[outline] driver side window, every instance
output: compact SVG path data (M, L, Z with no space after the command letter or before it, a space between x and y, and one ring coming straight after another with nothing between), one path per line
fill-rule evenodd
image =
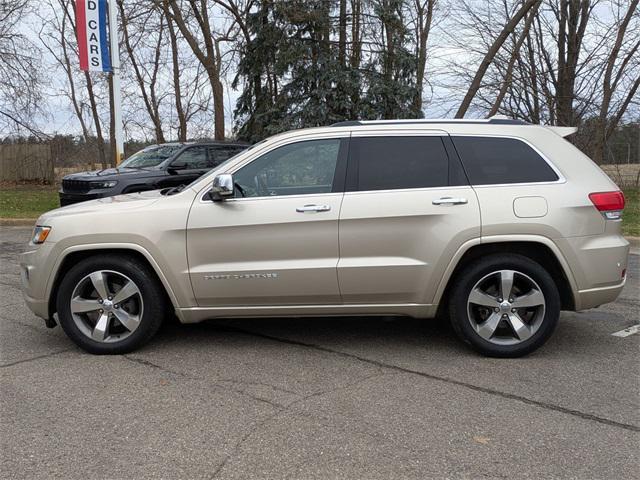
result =
M236 197L254 197L330 193L332 189L340 147L341 139L325 139L304 141L283 146L265 154L234 173L234 180L236 184Z

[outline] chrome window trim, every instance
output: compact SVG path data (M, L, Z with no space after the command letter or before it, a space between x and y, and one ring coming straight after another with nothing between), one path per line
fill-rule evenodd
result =
M259 150L253 155L246 159L235 164L224 172L216 172L216 175L224 173L229 173L233 174L245 166L264 155L269 153L281 147L297 143L316 140L336 139L341 140L346 138L350 138L350 132L339 131L341 132L314 133L309 135L305 135L287 138ZM223 201L227 202L237 200L270 199L288 197L288 198L318 196L334 194L344 194L344 192L326 192L314 194L282 195L247 197L245 198L239 197L230 198ZM211 188L211 181L198 191L199 203L216 203L212 201L204 198Z
M567 182L566 178L562 173L550 159L533 144L525 138L513 135L497 134L461 134L455 133L453 134L449 134L450 137L461 137L498 138L507 138L517 140L523 142L535 151L547 164L555 173L558 177L558 180L554 181L529 182L511 183L489 184L476 185L470 182L470 186L474 188L500 187L513 186L542 185L548 185L563 184ZM461 159L463 166L465 162Z

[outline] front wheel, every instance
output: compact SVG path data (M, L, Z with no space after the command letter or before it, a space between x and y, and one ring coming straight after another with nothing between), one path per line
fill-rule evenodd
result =
M165 316L165 299L160 282L147 265L133 257L110 255L91 257L81 261L67 272L61 282L57 298L57 311L61 326L67 335L79 346L90 353L99 354L120 354L129 352L138 348L148 341L158 330Z
M542 266L527 257L513 254L491 255L480 259L464 268L456 278L451 294L449 309L451 323L458 336L482 354L497 357L517 357L525 355L542 346L551 335L558 321L561 307L559 294L554 280Z

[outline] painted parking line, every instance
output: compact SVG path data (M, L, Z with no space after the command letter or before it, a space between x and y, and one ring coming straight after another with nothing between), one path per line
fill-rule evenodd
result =
M640 332L640 324L639 324L624 328L626 329L610 334L613 336L622 337L626 337Z

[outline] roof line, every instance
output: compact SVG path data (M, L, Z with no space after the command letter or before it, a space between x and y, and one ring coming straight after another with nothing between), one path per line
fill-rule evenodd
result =
M391 125L414 124L481 124L504 125L530 125L529 123L518 119L496 118L491 118L489 119L470 120L468 119L419 119L395 120L379 120L367 121L351 120L334 123L329 126L333 127L365 126L368 125Z

